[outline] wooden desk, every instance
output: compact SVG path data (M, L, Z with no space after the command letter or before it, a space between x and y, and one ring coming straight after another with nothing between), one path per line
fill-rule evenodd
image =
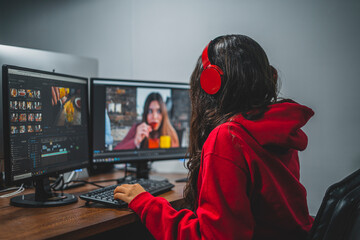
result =
M34 239L83 239L95 235L108 232L112 230L120 228L133 223L139 222L138 216L130 210L126 208L110 208L100 204L92 203L86 206L84 201L79 198L77 203L59 207L41 208L25 208L9 206L9 198L0 198L0 239L23 239L27 240ZM183 196L183 189L186 183L174 183L175 179L183 178L186 174L156 174L167 178L171 183L176 184L172 191L165 193L159 196L166 198L175 207L181 204ZM94 181L121 178L124 174L121 172L114 172L91 177L87 181ZM89 183L84 186L67 190L63 191L78 196L81 194L97 188ZM98 184L104 186L116 184L115 181ZM20 194L24 194L34 192L33 188ZM119 235L118 239L123 239Z

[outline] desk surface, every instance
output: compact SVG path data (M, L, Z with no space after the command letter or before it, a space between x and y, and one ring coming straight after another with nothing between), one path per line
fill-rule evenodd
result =
M51 238L68 239L80 239L121 227L139 220L136 214L126 208L110 208L100 204L92 203L86 206L84 201L79 198L77 203L58 207L40 208L25 208L10 206L9 204L10 198L0 198L0 239L47 239ZM183 178L186 174L155 174L165 177L176 186L172 190L159 196L166 198L170 203L175 205L181 203L183 194L183 189L186 183L174 183L175 179ZM114 172L91 177L87 181L96 181L101 180L114 179L123 177L123 172ZM63 191L66 193L71 193L77 196L81 194L97 188L89 183L84 186ZM99 183L104 186L116 184L115 180L114 182ZM20 194L24 194L34 192L33 188Z

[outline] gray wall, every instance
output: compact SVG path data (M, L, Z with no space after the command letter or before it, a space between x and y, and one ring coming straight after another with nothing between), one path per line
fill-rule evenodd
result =
M6 44L67 53L99 59L99 76L108 77L188 82L197 58L210 39L222 34L239 33L248 35L258 41L265 49L271 62L279 71L282 82L281 96L289 97L314 109L316 113L305 129L309 137L309 148L300 154L301 160L301 180L307 189L310 212L315 215L327 187L360 167L360 152L359 139L360 135L359 90L360 62L359 58L360 48L360 2L355 0L307 0L301 1L271 0L235 0L211 1L199 0L169 1L151 0L109 0L17 1L0 1L0 44Z

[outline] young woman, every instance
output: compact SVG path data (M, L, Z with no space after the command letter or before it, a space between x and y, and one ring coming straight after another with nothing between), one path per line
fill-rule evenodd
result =
M139 185L119 185L114 192L114 197L129 203L129 207L137 213L143 222L156 239L263 239L290 240L305 239L314 219L309 215L306 198L306 190L299 181L299 166L298 151L304 150L307 145L307 137L301 129L314 113L307 107L289 100L277 101L277 71L269 64L266 54L259 44L247 36L239 35L219 36L210 42L199 59L191 77L191 90L192 112L188 169L189 167L189 179L185 191L185 198L191 209L176 211L165 199L152 196ZM218 76L206 72L209 68L218 72ZM214 84L219 76L221 86ZM210 83L205 82L210 79Z
M116 145L115 150L126 149L132 149L139 148L143 149L150 148L160 148L160 136L168 136L169 138L170 144L166 144L172 147L179 147L179 140L176 131L171 124L168 115L167 111L166 106L160 94L155 92L149 94L145 101L142 119L142 122L138 124L134 124L126 136L121 142Z

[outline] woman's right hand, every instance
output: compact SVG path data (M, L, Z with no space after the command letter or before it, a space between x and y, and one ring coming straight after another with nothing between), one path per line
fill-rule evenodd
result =
M60 100L60 96L59 89L58 87L51 87L52 101L52 106L53 106L57 105L59 100Z
M144 122L137 126L136 130L135 141L134 139L135 144L138 148L140 147L140 143L144 140L145 137L149 137L149 135L152 130L152 128Z

